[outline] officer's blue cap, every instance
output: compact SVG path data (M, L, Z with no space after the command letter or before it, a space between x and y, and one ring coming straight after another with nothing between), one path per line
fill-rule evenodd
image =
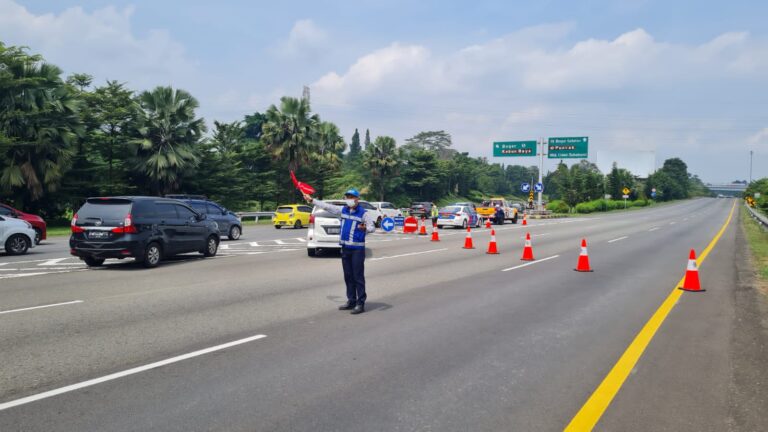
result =
M347 196L353 196L359 198L360 196L360 194L357 189L353 188L347 190L344 195Z

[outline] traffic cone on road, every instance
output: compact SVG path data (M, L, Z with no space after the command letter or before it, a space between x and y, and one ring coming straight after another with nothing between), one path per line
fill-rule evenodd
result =
M439 238L438 230L438 226L434 224L433 229L431 239L432 242L436 242L440 241Z
M684 279L683 286L679 288L682 290L696 292L701 292L706 291L701 288L698 271L695 252L693 249L691 249L688 262L686 274Z
M574 270L580 272L591 272L593 271L590 267L587 248L587 244L585 239L582 239L581 249L578 261L577 266Z
M469 226L467 229L467 234L465 240L464 249L474 249L471 233L471 229Z
M487 254L499 254L497 247L497 244L495 236L495 231L493 228L491 231L491 239L488 247Z
M521 259L521 260L526 261L533 261L534 259L532 248L531 239L530 233L527 233L526 236L525 245Z
M486 219L485 227L486 229L490 229L491 227L491 223L490 219Z
M527 214L524 214L523 217L522 226L526 226L528 225L527 220Z
M423 235L425 236L427 235L426 226L426 220L422 218L420 226L419 235Z

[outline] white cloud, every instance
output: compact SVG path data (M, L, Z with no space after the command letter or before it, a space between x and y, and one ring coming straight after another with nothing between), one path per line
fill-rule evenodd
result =
M135 10L131 7L120 9L111 6L88 13L80 7L69 8L58 14L36 15L12 0L0 0L0 40L7 44L29 46L31 52L43 54L47 61L59 65L68 73L83 72L96 76L97 83L107 79L129 82L132 87L146 88L161 84L173 83L182 86L191 82L190 78L196 66L187 56L184 46L171 38L166 30L153 30L144 35L136 35L130 21Z
M323 29L319 27L310 19L303 19L295 22L289 33L288 38L280 43L278 47L278 55L288 58L294 58L305 57L314 58L321 53L327 48L329 37L327 32Z
M768 145L768 127L766 127L749 137L747 141L751 145L758 145L763 144Z

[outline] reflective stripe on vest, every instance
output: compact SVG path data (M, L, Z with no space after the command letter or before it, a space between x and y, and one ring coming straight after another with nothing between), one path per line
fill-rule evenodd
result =
M354 249L365 249L365 244L366 230L362 230L358 229L360 223L364 223L363 216L366 210L359 206L357 206L353 211L348 207L344 207L340 216L341 222L340 240L339 243L344 247Z

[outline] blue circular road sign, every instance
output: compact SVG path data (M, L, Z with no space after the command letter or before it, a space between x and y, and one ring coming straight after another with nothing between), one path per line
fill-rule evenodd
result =
M525 193L527 193L530 191L531 185L528 183L522 183L521 186L521 191Z
M386 232L389 232L393 230L395 226L395 222L392 218L388 217L387 217L382 220L381 225L382 229Z

